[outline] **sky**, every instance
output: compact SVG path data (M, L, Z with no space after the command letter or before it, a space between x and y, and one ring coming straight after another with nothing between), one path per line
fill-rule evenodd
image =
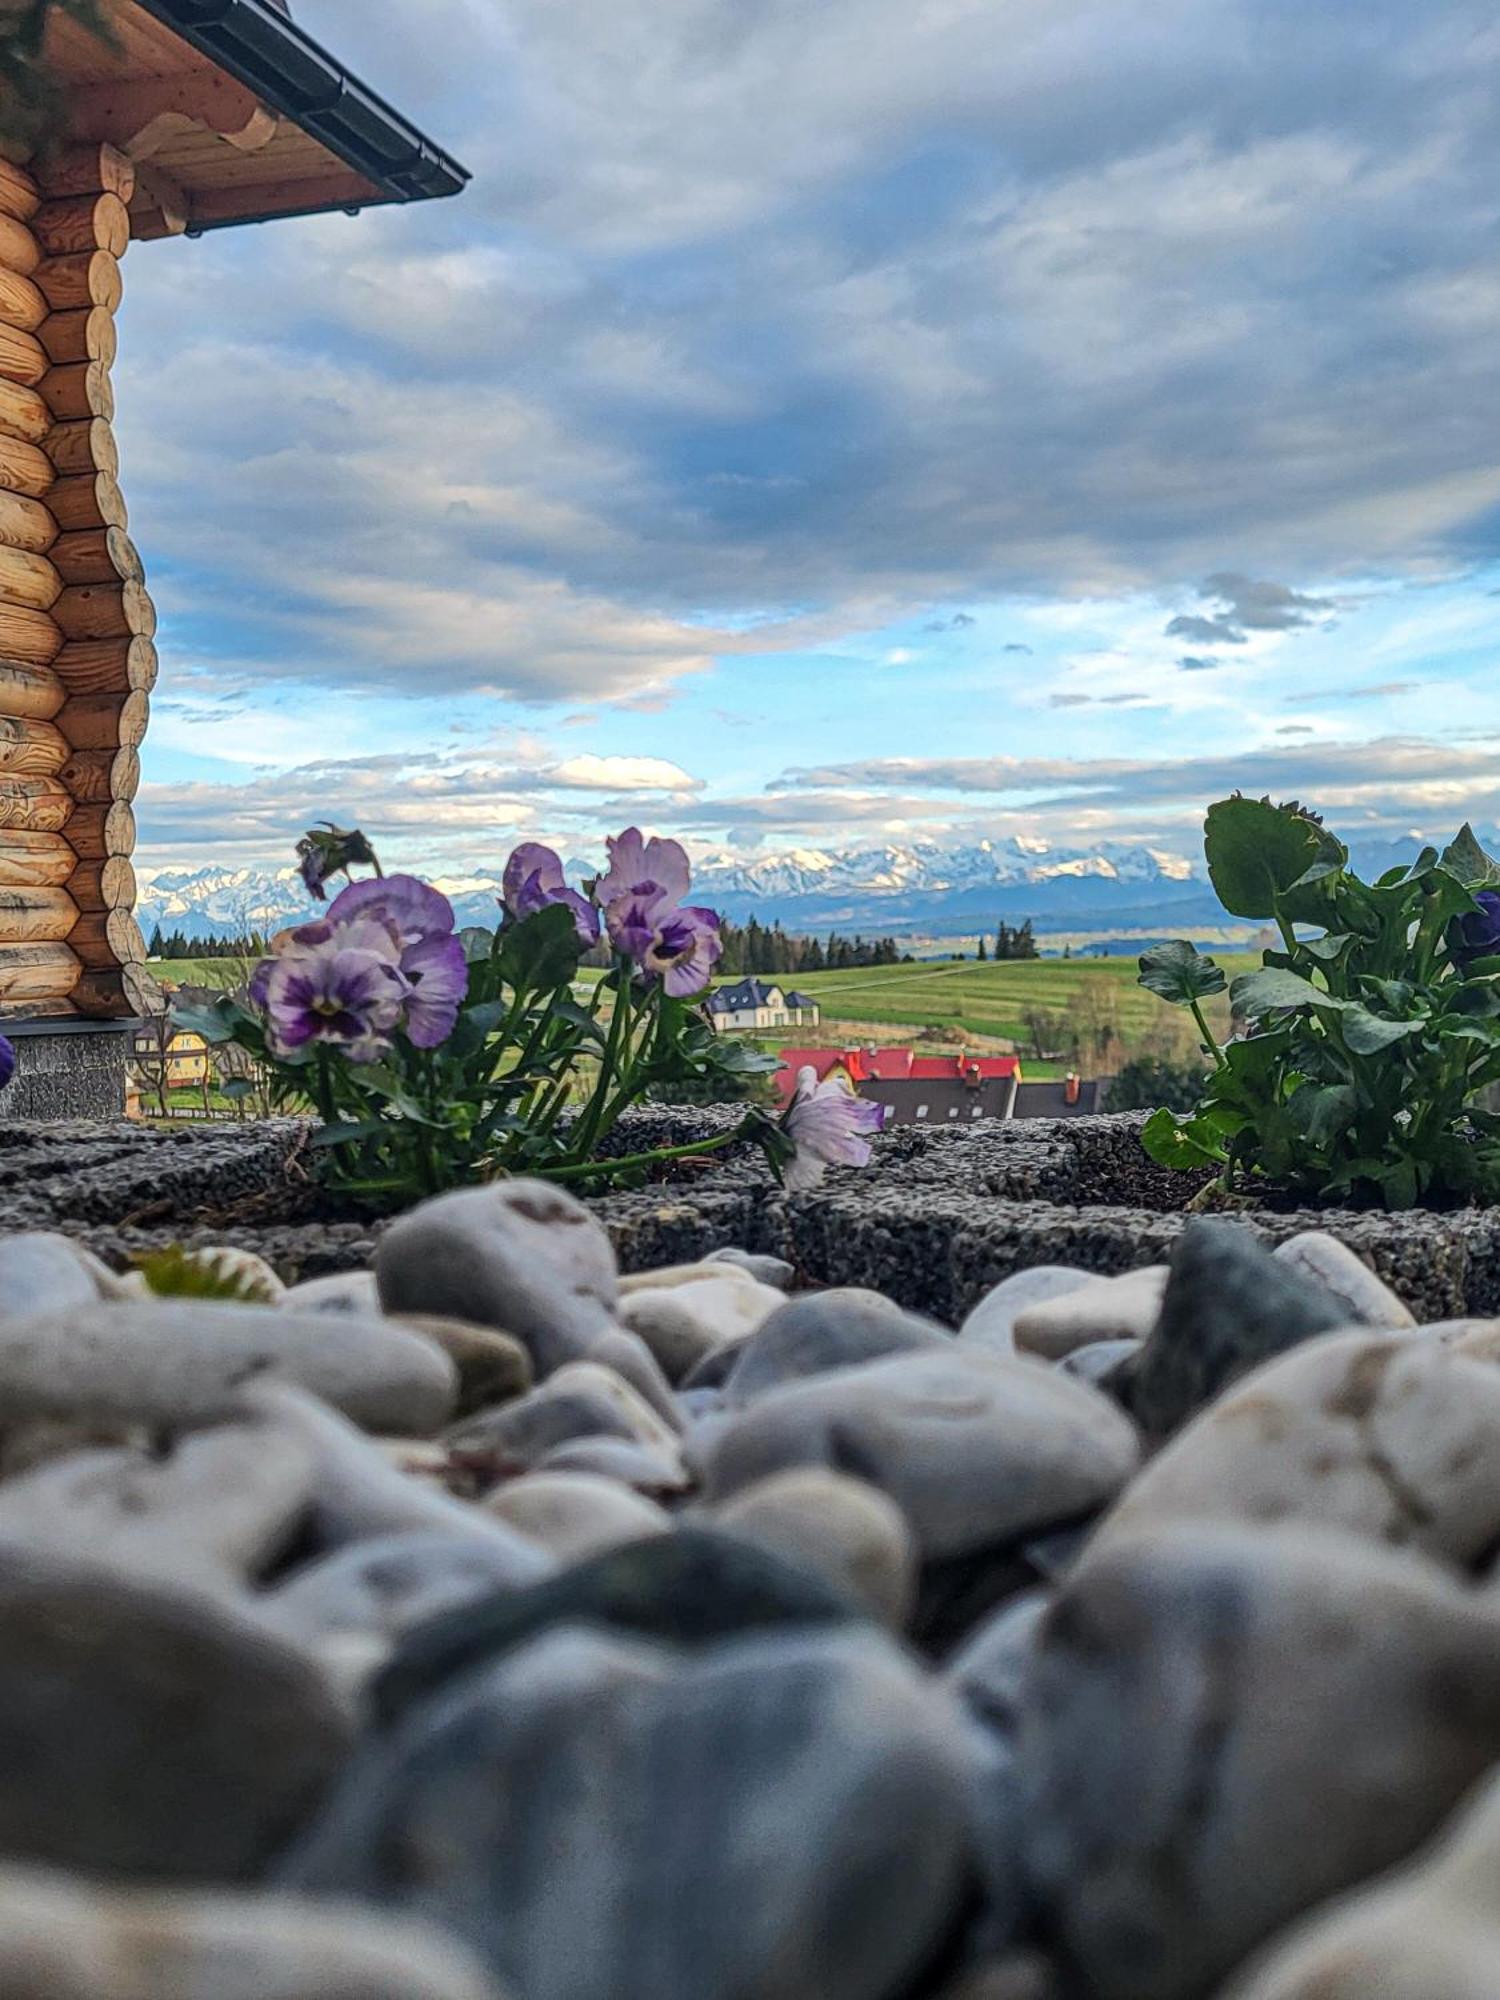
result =
M1205 804L1235 787L1310 801L1346 834L1401 838L1500 823L1500 21L1475 0L645 0L293 0L299 22L473 170L458 199L137 246L129 260L118 379L122 479L160 613L162 662L139 804L142 870L278 865L313 819L363 825L390 862L460 876L537 837L585 857L626 821L681 835L700 853L1037 837L1070 847L1123 839L1190 853Z

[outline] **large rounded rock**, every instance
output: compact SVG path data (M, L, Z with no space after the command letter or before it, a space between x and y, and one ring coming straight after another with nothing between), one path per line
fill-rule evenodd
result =
M1402 1338L1356 1332L1319 1338L1270 1363L1230 1389L1167 1444L1134 1481L1099 1532L1100 1541L1164 1523L1217 1519L1253 1523L1301 1521L1342 1528L1370 1540L1408 1546L1465 1566L1500 1541L1500 1371L1418 1336Z
M886 1495L864 1482L816 1466L785 1471L742 1491L717 1512L719 1524L819 1573L898 1631L904 1627L915 1601L918 1557L914 1538L902 1512Z
M199 1881L251 1879L315 1808L348 1752L351 1732L343 1710L306 1657L223 1604L51 1558L0 1550L0 1852L14 1857L122 1877Z
M916 1534L923 1559L960 1556L1090 1514L1111 1501L1135 1469L1139 1450L1132 1426L1105 1398L1038 1362L975 1353L950 1340L935 1348L823 1374L764 1395L706 1441L703 1470L706 1496L717 1502L770 1475L797 1466L822 1466L862 1478L896 1501Z
M935 1323L903 1310L879 1293L852 1288L811 1293L783 1302L738 1349L724 1386L728 1403L745 1404L770 1391L803 1378L908 1351L951 1346L953 1337Z
M305 1567L256 1602L265 1621L301 1641L318 1646L349 1638L376 1641L380 1653L413 1626L502 1589L521 1589L545 1576L552 1565L540 1547L518 1548L497 1537L432 1528L359 1541Z
M70 1239L53 1232L19 1231L0 1236L0 1319L18 1319L97 1304L103 1295L90 1261Z
M0 1405L7 1422L43 1418L170 1427L213 1421L235 1413L243 1386L265 1376L300 1385L369 1429L420 1433L438 1428L452 1411L457 1380L452 1365L430 1342L385 1320L348 1315L308 1314L239 1304L164 1300L81 1306L60 1314L0 1322Z
M1500 1990L1500 1783L1492 1777L1460 1816L1409 1867L1302 1920L1253 1961L1223 1991L1222 2000L1491 2000Z
M894 2000L932 1952L954 1917L962 1888L967 1833L962 1728L948 1700L873 1632L767 1634L689 1657L633 1640L576 1630L557 1630L475 1677L361 1755L321 1824L289 1859L284 1879L304 1889L354 1895L453 1927L525 2000Z
M674 1273L675 1283L656 1285L636 1284L620 1300L619 1315L622 1323L644 1341L670 1382L680 1381L707 1355L723 1345L747 1337L786 1302L782 1291L760 1284L734 1265L699 1265L696 1278Z
M1067 1581L1043 1624L1022 1710L1020 1740L1028 1871L1055 1928L1098 2000L1197 2000L1249 1952L1304 1910L1404 1858L1500 1754L1500 1683L1493 1668L1499 1629L1493 1616L1423 1560L1303 1526L1293 1530L1180 1529L1103 1548Z
M1079 1288L1030 1303L1016 1314L1012 1330L1016 1349L1050 1360L1060 1360L1087 1346L1107 1340L1146 1338L1158 1320L1168 1275L1166 1266L1149 1266L1114 1277L1094 1277Z
M388 1313L435 1315L474 1321L512 1333L529 1348L539 1376L582 1354L611 1326L619 1288L615 1255L606 1232L586 1207L564 1189L542 1181L516 1179L436 1197L405 1214L381 1238L375 1265L381 1299Z
M485 1497L484 1508L564 1562L574 1561L652 1534L669 1532L672 1519L660 1506L616 1481L586 1473L534 1472L499 1485Z
M1273 1253L1278 1261L1322 1284L1343 1305L1348 1324L1402 1331L1416 1325L1415 1317L1401 1299L1352 1248L1324 1231L1304 1231L1282 1242Z
M959 1328L959 1339L1005 1354L1015 1352L1014 1328L1020 1315L1035 1306L1073 1294L1095 1281L1095 1274L1059 1265L1037 1265L1011 1274L989 1290L971 1310Z
M644 1445L670 1462L675 1461L680 1439L651 1405L613 1369L595 1361L567 1363L529 1394L499 1408L466 1419L449 1433L450 1443L461 1451L491 1453L506 1469L515 1470L536 1465L552 1448L581 1438L606 1437Z
M457 1942L434 1928L369 1912L268 1893L124 1891L38 1870L0 1871L0 1990L8 2000L499 2000L482 1969Z

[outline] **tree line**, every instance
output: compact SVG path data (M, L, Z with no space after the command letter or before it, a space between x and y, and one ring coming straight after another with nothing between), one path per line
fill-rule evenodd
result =
M148 942L148 955L151 959L174 960L190 959L207 960L230 960L259 958L265 955L267 947L264 939L257 933L231 938L187 938L180 929L165 934L159 924L154 927Z
M992 957L998 962L1030 961L1040 957L1032 920L1028 918L1018 927L1011 927L1002 920L999 925L992 948L983 934L978 938L976 957L982 963Z
M868 939L831 933L825 939L788 934L779 923L766 927L753 917L743 926L724 921L719 932L724 950L717 969L719 975L791 975L911 963L910 954L903 954L894 938Z

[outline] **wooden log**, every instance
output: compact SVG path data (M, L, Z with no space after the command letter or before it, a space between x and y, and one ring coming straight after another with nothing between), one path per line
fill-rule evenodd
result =
M83 968L75 953L63 942L16 945L0 955L0 1002L15 1011L30 1011L31 1005L44 1005L49 1013L62 1010L83 973ZM60 1004L55 1010L51 1005L52 1001Z
M45 256L73 254L97 249L106 251L118 259L124 256L130 240L129 210L116 194L104 191L94 194L82 194L45 202L32 218L31 227Z
M12 437L0 436L0 488L29 498L40 498L48 493L56 481L55 469L47 453L39 447Z
M11 659L27 665L49 666L63 646L63 634L48 613L11 605L0 604L0 659Z
M101 968L82 971L68 998L77 1012L89 1018L115 1019L159 1014L166 1010L165 996L143 967L132 965L118 968Z
M52 412L38 390L0 379L0 435L38 446L53 426Z
M50 551L50 559L63 583L69 585L106 582L131 578L143 581L144 574L141 559L129 535L120 529L111 527L75 531L59 538Z
M63 835L9 829L0 833L0 885L15 887L64 887L80 868L72 848Z
M77 806L67 819L64 831L65 837L80 861L100 859L112 855L128 856L133 853L136 842L136 825L133 809L127 801L119 800L106 803Z
M108 367L103 361L79 361L56 366L41 380L38 392L57 422L97 416L109 422L115 414L115 398Z
M45 447L59 477L73 476L95 471L117 477L119 468L118 450L111 425L104 418L93 417L51 425Z
M66 889L80 911L88 910L133 909L136 898L136 875L130 860L122 855L76 863L67 880Z
M49 357L38 339L30 333L0 324L0 378L34 387L48 371Z
M76 695L67 702L56 718L56 725L74 750L111 749L122 744L138 748L144 738L149 717L149 696L144 692Z
M54 545L58 537L57 524L49 508L38 501L0 491L0 544L38 554L44 554Z
M125 909L81 911L67 936L67 943L85 967L144 965L146 958L145 943L134 917Z
M27 221L35 214L41 203L41 193L32 175L23 168L0 156L0 213L21 221Z
M46 611L56 602L62 587L61 579L50 561L45 557L0 546L0 601Z
M32 718L44 721L53 721L66 702L66 691L55 673L44 667L0 660L0 715Z
M0 266L24 276L30 276L43 262L43 252L29 224L0 212Z
M113 365L117 355L118 329L112 312L102 306L51 313L40 329L38 337L46 354L54 364L61 365L98 361L107 369Z
M0 952L12 945L65 941L80 922L80 910L65 888L21 887L0 886Z
M29 277L0 268L0 322L11 327L34 333L48 316L51 309L44 295Z
M60 530L66 532L105 525L128 528L128 513L117 479L111 473L93 472L58 479L48 495L49 508Z
M0 772L0 827L14 827L35 832L53 833L62 831L72 812L74 800L66 785L58 778L30 776Z
M0 716L0 771L26 775L52 776L60 771L73 753L72 746L53 723L37 719Z
M123 280L118 259L106 251L95 250L44 259L23 275L32 275L55 313L101 306L112 313L118 310L123 296Z
M93 141L62 147L51 152L37 165L36 184L44 198L54 199L103 191L111 193L128 205L135 189L136 173L134 162L119 148L106 142Z
M138 690L147 693L154 687L158 669L157 651L151 640L144 638L117 638L99 641L77 641L66 644L50 665L70 695L125 693Z
M52 615L66 640L91 640L133 636L152 637L156 629L156 611L143 581L129 579L110 583L82 585L64 589L52 608Z
M58 774L58 781L78 805L103 805L118 799L133 801L139 786L140 767L139 752L134 746L111 750L75 751Z

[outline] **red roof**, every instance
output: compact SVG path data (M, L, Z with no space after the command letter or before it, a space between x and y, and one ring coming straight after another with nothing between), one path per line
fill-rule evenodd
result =
M820 1082L837 1066L842 1066L853 1082L914 1080L955 1081L966 1078L976 1082L1020 1077L1020 1062L1017 1056L974 1056L959 1053L917 1056L910 1048L810 1049L785 1048L779 1053L782 1066L774 1080L782 1101L790 1099L800 1069L811 1066Z

